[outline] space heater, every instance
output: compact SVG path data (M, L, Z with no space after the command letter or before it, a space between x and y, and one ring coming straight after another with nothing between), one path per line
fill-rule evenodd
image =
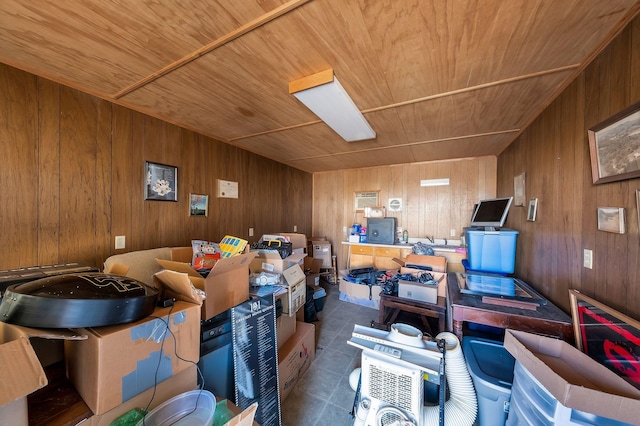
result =
M387 358L376 354L375 352L368 351L362 355L361 371L362 375L361 390L362 399L369 399L369 407L365 424L370 425L417 425L422 416L424 387L421 368L408 368L394 363Z
M474 424L477 414L477 397L457 337L451 333L444 332L437 335L434 341L424 339L421 330L406 324L393 324L389 332L382 330L356 325L348 344L362 349L361 368L354 370L350 377L350 384L356 393L354 426L430 426L434 425L461 426L470 426ZM427 381L440 386L439 406L424 405L424 392ZM450 396L446 402L444 378ZM445 346L447 351L441 351L437 342Z

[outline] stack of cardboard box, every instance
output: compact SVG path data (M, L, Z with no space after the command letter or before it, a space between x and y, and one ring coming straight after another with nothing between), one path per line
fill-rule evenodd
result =
M278 370L281 401L285 399L299 379L307 371L315 356L315 325L303 322L300 317L306 300L306 286L310 279L315 282L315 275L319 276L319 270L318 263L308 259L306 252L306 238L304 234L290 233L281 233L276 234L285 237L292 243L292 254L283 260L277 252L260 251L250 265L251 273L258 273L263 271L282 274L284 281L287 285L286 290L277 296L282 299L283 313L276 321L278 355ZM303 272L308 270L310 274Z
M157 283L170 283L165 293L176 297L172 306L157 307L149 317L131 323L102 327L76 329L67 331L34 330L0 322L0 363L4 371L0 386L0 424L25 425L29 423L27 395L47 385L47 377L36 352L30 342L31 337L64 339L64 360L69 380L91 412L85 413L83 425L106 425L134 408L153 408L172 397L198 387L195 363L199 361L200 339L200 320L226 310L248 298L248 266L254 254L249 253L219 261L205 280L192 270L184 273L167 270L158 273L158 277L173 277L166 280L159 279ZM206 302L192 294L191 283L207 292ZM185 264L171 264L176 269L186 269ZM59 410L58 404L52 410Z

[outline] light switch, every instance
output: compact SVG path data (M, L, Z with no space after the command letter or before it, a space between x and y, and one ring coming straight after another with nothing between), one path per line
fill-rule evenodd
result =
M585 268L592 269L593 263L593 255L592 250L588 249L584 249L584 252L583 265Z
M254 235L254 228L249 228L248 233L249 237L255 236Z
M115 249L124 249L126 245L126 237L124 236L116 236L115 239Z

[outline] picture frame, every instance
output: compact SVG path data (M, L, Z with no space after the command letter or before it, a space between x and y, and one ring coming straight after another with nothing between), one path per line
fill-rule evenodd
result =
M153 162L145 161L144 180L144 200L169 201L177 202L177 167Z
M616 207L598 207L597 212L597 222L598 230L620 234L625 234L625 209Z
M635 178L640 176L640 161L636 161L640 154L640 102L638 102L588 130L588 135L590 152L593 184L599 184Z
M617 374L636 388L640 390L640 377L637 373L637 367L640 363L640 322L635 320L584 294L577 290L570 289L569 293L572 319L576 344L576 348Z
M513 202L514 206L525 206L525 172L524 172L514 177L514 197Z
M640 231L640 189L636 189L636 207L638 223L638 228Z
M533 198L529 200L527 212L527 221L531 221L532 222L536 220L537 208L538 199L537 198Z
M208 216L208 195L189 193L189 216Z

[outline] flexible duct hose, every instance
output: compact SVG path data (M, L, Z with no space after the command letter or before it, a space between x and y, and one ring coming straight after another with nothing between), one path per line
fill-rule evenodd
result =
M446 343L446 368L445 373L450 395L444 406L445 413L445 424L448 425L462 426L473 425L477 415L478 406L476 393L460 346L460 342L454 334L447 332L443 332L436 336L435 340L445 339ZM424 407L421 425L426 426L439 425L439 406Z

